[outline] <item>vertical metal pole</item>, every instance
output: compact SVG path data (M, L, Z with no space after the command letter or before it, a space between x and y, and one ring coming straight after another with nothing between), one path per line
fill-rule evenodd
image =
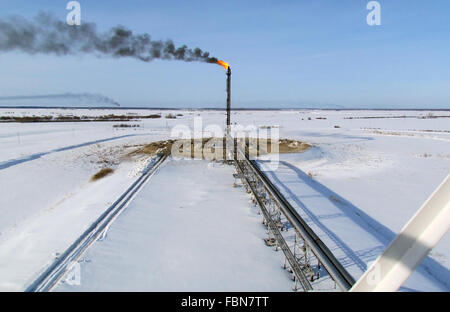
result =
M232 68L228 67L227 74L227 129L228 129L231 123L230 124L230 119L231 101L231 69Z
M231 69L232 68L228 67L227 72L227 122L226 126L227 130L227 134L230 134L231 116ZM233 138L233 158L236 159L237 150L237 141L236 143L237 138Z
M397 291L400 286L404 283L416 268L445 234L449 230L450 224L450 175L448 175L444 181L405 226L384 252L363 275L350 290L353 292L384 291Z

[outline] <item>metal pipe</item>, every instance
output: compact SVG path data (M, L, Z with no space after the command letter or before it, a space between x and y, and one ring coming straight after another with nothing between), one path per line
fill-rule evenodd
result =
M271 231L285 255L285 261L287 260L291 266L292 271L296 277L296 282L299 281L305 291L309 291L313 290L312 286L303 272L295 257L289 247L284 238L279 231L273 220L267 210L264 204L258 196L258 192L251 183L244 173L244 170L238 160L235 157L235 162L236 166L240 172L242 181L246 183L250 189L254 196L256 201L260 207L268 226L269 230Z
M386 292L390 292L397 291L400 286L405 282L432 249L447 232L450 226L450 175L448 175L444 181L409 221L402 230L383 253L364 274L351 289L352 292L367 292L371 291Z
M254 160L250 160L247 152L238 145L237 150L243 157L243 161L249 164L250 169L258 176L268 192L278 203L281 210L291 224L310 247L314 254L323 265L332 278L342 290L347 291L355 284L355 280L346 270L324 243L320 239L313 231L284 197L260 169ZM227 140L234 140L231 136L227 134Z
M166 153L160 153L158 159L154 161L147 167L139 178L98 218L71 246L48 267L31 285L26 288L25 292L48 292L52 290L70 269L71 264L78 260L85 251L103 232L115 219L119 214L127 205L166 159L169 155Z
M230 122L231 102L231 69L232 68L228 67L227 74L227 125L227 129L228 129L231 123Z

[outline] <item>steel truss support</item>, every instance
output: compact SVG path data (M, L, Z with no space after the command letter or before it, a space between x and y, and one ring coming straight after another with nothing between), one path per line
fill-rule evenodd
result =
M252 194L252 200L254 204L259 206L259 210L263 217L263 224L268 228L268 236L265 240L266 246L274 247L277 252L280 248L285 255L284 268L289 270L293 275L294 284L293 289L298 291L299 284L304 291L313 290L308 277L307 273L305 269L307 266L303 265L292 252L279 230L285 229L282 222L282 213L275 201L264 188L263 184L259 181L257 176L244 164L246 162L236 161L236 169L242 180L245 186L246 190L250 190ZM294 252L300 248L294 246ZM289 268L287 265L289 262Z
M355 282L354 278L349 274L332 253L270 181L250 157L248 153L248 141L243 148L227 133L226 137L227 145L233 146L234 150L229 150L227 154L232 155L237 172L247 191L252 197L254 204L260 207L259 211L263 216L263 222L267 227L270 235L265 243L271 246L275 246L276 250L281 249L286 257L284 266L290 270L293 274L295 282L294 289L300 284L301 288L306 291L312 290L311 282L320 278L322 269L326 270L329 276L341 290L346 291L350 289ZM290 242L292 237L288 236L293 232L297 238L293 247L295 255L287 244L285 238ZM285 237L281 233L286 231ZM289 262L290 268L286 267Z

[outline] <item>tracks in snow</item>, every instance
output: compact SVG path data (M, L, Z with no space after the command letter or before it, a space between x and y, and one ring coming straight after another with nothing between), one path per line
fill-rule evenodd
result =
M87 249L93 243L98 239L103 237L110 225L115 219L126 207L160 166L168 157L167 153L162 153L153 161L152 161L139 178L111 205L62 255L60 255L25 291L28 292L50 292L72 267Z

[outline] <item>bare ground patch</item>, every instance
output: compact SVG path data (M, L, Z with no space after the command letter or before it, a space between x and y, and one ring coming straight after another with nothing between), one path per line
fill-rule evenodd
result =
M111 168L104 168L91 177L91 181L93 182L101 179L113 173L115 171Z
M152 142L148 144L138 148L128 154L129 156L142 155L148 155L152 156L157 154L157 153L161 151L166 150L170 152L172 145L175 141L176 140L165 140L161 141L158 141Z
M193 158L205 158L211 160L215 160L217 155L223 155L226 145L224 138L212 137L209 138L177 140L169 140L152 142L129 153L128 156L143 155L149 155L154 156L160 152L171 153L174 148L179 154L185 156L189 155ZM282 139L278 141L278 150L271 139L261 139L251 138L247 140L248 145L247 152L251 155L261 156L266 154L277 153L283 154L290 153L300 153L308 150L311 146L310 144L296 140L288 139ZM237 144L244 144L243 141L234 139Z

